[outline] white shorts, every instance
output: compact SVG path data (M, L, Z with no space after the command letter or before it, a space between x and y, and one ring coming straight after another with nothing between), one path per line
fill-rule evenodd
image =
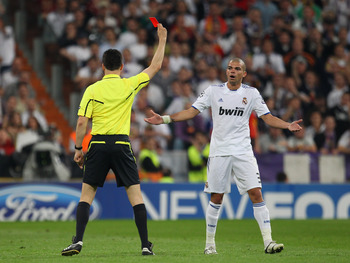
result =
M260 175L256 159L253 154L242 154L244 155L232 156L221 156L209 157L207 167L207 183L206 181L204 192L211 193L231 193L231 183L234 181L236 184L240 194L243 195L249 190L255 188L261 188L261 184Z

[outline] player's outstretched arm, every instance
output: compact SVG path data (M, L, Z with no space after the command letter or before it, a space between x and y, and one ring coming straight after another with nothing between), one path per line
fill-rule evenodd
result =
M163 24L158 24L157 28L159 29L157 30L159 41L157 49L153 57L150 65L144 70L142 71L147 74L151 80L154 76L160 69L161 68L164 56L166 42L167 36L167 30L161 25Z
M296 121L294 121L288 125L288 129L292 132L295 132L300 130L303 128L298 124L300 123L304 120L300 119Z
M173 114L169 116L170 115L161 116L153 111L152 110L150 111L152 115L151 117L147 118L144 119L144 121L150 124L156 125L163 124L167 124L173 122L183 121L186 120L191 119L201 112L196 109L192 107L190 108Z
M293 122L292 123L286 122L281 119L274 116L270 114L265 114L267 115L262 115L261 117L265 123L272 127L276 128L287 129L291 131L292 132L296 132L302 129L302 127L298 124L300 123L304 120L301 119Z
M155 125L163 124L164 123L163 120L162 116L161 116L153 111L154 110L150 110L150 112L152 115L151 117L147 118L144 119L144 121L150 124Z

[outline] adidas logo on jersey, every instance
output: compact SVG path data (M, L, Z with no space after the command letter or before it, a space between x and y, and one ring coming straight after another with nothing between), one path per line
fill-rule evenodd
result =
M238 116L242 116L244 111L243 108L236 107L235 109L225 109L221 107L219 109L219 115L227 115Z
M217 101L219 102L223 102L223 99L221 98Z

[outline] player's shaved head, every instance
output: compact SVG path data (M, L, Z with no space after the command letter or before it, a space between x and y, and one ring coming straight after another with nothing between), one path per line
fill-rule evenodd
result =
M245 63L242 59L238 58L234 58L230 60L229 63L232 62L236 62L240 63L240 64L242 67L243 71L246 71L246 67Z

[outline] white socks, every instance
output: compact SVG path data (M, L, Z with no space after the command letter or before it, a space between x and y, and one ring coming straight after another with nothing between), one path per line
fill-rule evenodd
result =
M219 218L219 214L221 206L221 204L215 204L210 201L207 208L206 215L206 248L208 248L210 246L214 246L215 249L215 236L217 224Z
M259 225L263 239L264 243L264 247L266 247L272 240L271 233L271 229L269 212L264 201L262 202L253 204L253 206L254 216Z
M270 219L269 212L264 201L262 202L253 204L254 217L258 223L262 236L264 243L264 248L272 241ZM215 249L215 238L216 230L220 212L221 204L215 204L210 201L207 208L206 215L206 248L213 246Z

